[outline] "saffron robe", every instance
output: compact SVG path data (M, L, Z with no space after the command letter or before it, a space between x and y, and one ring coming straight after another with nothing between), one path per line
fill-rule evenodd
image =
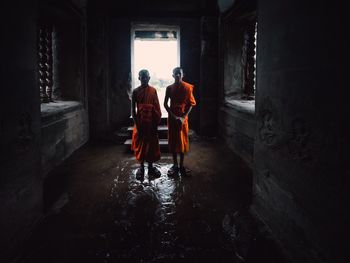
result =
M187 110L188 110L190 106L195 106L196 102L193 93L193 85L190 84L183 81L179 85L173 84L168 87L170 90L169 94L170 102L170 109L173 114L181 118ZM183 153L188 152L189 148L189 143L188 132L189 130L188 119L187 115L182 125L180 121L174 119L173 117L169 116L168 121L168 137L169 151L173 153Z
M146 161L147 162L154 162L160 160L160 151L157 128L159 123L161 119L161 112L158 98L157 94L156 89L150 86L144 87L146 88L139 87L134 91L133 95L133 99L136 104L136 120L140 128L141 132L138 131L136 125L134 127L132 137L132 143L131 147L137 160L140 162Z

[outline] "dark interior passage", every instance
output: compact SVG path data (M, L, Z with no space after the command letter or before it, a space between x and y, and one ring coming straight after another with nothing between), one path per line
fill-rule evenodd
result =
M136 180L135 173L138 166L132 154L126 151L125 146L105 145L87 145L74 154L50 175L52 182L47 188L46 198L48 207L47 216L36 230L28 244L21 262L176 262L239 262L240 256L249 262L284 262L276 245L249 213L249 205L251 201L251 186L252 175L250 170L238 156L230 154L230 150L217 140L204 141L200 140L193 141L191 150L186 164L193 169L191 177L169 177L165 174L171 165L171 155L165 154L157 166L162 172L161 178L153 178L146 175L143 181ZM59 200L51 205L49 200ZM54 193L59 188L61 194Z
M350 140L348 90L348 37L346 1L334 3L324 1L200 0L132 0L128 1L94 0L11 0L2 4L0 19L0 59L0 262L139 262L188 262L205 261L237 262L243 258L250 262L283 262L280 253L291 263L349 263L348 242L350 215L348 207L350 182L349 155ZM132 82L135 78L132 68L133 29L136 24L143 30L139 37L176 38L180 52L178 60L185 74L183 79L194 86L193 94L197 103L188 117L191 131L190 152L185 162L193 172L192 178L168 178L165 173L172 161L166 151L158 165L164 176L141 182L135 179L136 161L126 149L133 129L130 117ZM158 126L159 138L164 151L168 146L166 113ZM172 82L172 71L167 74Z

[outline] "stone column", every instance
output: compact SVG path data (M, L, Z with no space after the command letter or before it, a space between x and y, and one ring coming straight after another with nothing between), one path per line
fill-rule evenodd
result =
M201 45L200 68L200 98L201 102L200 115L200 132L202 135L211 136L215 135L217 131L217 102L219 82L218 77L218 17L201 17Z

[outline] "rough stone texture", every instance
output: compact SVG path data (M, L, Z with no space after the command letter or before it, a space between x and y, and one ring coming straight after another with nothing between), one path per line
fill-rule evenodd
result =
M45 175L73 153L77 149L87 142L89 136L88 131L88 124L87 113L80 102L56 102L51 104L57 108L53 111L51 105L42 105L42 110L44 107L47 114L42 115L42 122L41 135L42 133L41 150L42 158L41 160L43 177Z
M220 58L219 64L220 70L220 74L219 103L220 107L218 112L219 128L219 134L227 143L232 150L243 158L248 163L250 167L253 167L254 142L256 122L255 117L255 101L243 100L244 82L244 71L246 60L244 56L244 38L247 25L251 23L252 15L256 9L256 2L252 0L250 1L236 1L234 6L228 11L220 16L220 27L219 36ZM219 5L227 4L231 1L219 1Z
M85 93L84 76L85 51L81 37L83 33L80 29L80 21L81 15L77 15L78 10L73 10L68 2L50 1L21 1L15 0L3 5L0 25L2 38L1 45L1 58L3 66L1 70L1 104L0 132L1 144L0 151L1 155L0 212L0 262L8 262L13 259L14 252L25 240L35 224L43 217L43 179L41 161L46 164L48 156L41 158L43 139L46 141L48 134L45 126L42 130L42 124L40 108L40 97L38 77L38 53L37 40L38 24L44 21L49 24L71 18L71 14L79 19L65 29L70 29L69 34L64 37L62 42L56 42L59 46L57 55L64 53L64 59L55 64L62 70L55 73L55 80L70 91L62 93L67 97L84 100L82 97ZM66 142L69 146L62 152L67 155L76 149L78 141L82 139L86 141L86 132L76 132L87 127L76 127L87 125L86 113L79 112L77 116L70 116L63 104L62 114L66 119L66 126L60 125L60 114L55 114L56 118L51 119L52 111L43 117L44 121L50 119L55 126L50 126L51 134L65 133ZM75 121L83 119L84 125ZM58 7L61 3L64 8ZM77 138L80 134L83 138ZM43 169L47 171L46 165Z
M117 2L106 0L89 0L89 8L90 8L99 12L120 17L136 17L143 16L164 18L170 16L175 17L192 16L196 16L200 13L211 14L215 13L217 10L217 4L216 0L178 0L176 1L172 0L166 1L154 0L150 0L146 2L142 0L126 1L121 2Z
M226 103L219 111L219 125L220 131L219 135L223 138L231 149L245 160L250 167L253 167L254 141L256 124L254 112L254 101L243 101L241 102L236 100L231 103ZM253 104L253 107L249 106L246 104Z
M83 35L82 26L79 20L75 19L69 19L69 20L60 22L56 27L57 37L59 41L57 48L59 60L58 67L58 73L61 95L64 100L82 100L82 96L84 93L85 86L84 81L84 72L85 68L84 64L84 45L82 37Z
M244 70L242 62L242 56L244 33L244 27L239 23L226 22L228 24L222 24L223 30L227 31L221 34L221 42L223 70L222 74L223 82L223 92L222 96L225 98L232 98L241 99L243 91L243 72Z
M257 66L258 72L256 103L257 117L257 129L255 145L254 207L263 218L274 234L286 248L293 262L349 262L345 258L349 217L346 198L349 187L348 149L349 141L349 129L345 128L344 117L349 115L348 99L342 95L346 84L345 61L339 60L348 51L344 40L345 25L341 11L343 7L336 5L332 6L322 3L289 1L268 3L261 1L259 5Z
M108 102L109 86L109 69L108 64L109 60L108 55L108 38L107 27L108 25L106 19L101 17L91 15L88 20L88 62L89 60L88 69L88 94L90 133L91 138L105 138L109 130L110 120L109 122L110 111Z
M220 63L219 63L221 78L220 97L224 102L227 98L232 99L241 99L244 92L251 94L253 94L252 87L248 88L255 81L249 76L254 73L247 68L253 68L248 66L253 60L246 57L252 55L253 55L248 47L253 45L248 43L248 39L250 39L247 34L251 31L252 26L255 25L257 17L257 5L256 0L237 0L233 6L226 12L220 14L220 27L219 36L220 58Z
M217 68L218 62L218 17L201 17L201 46L200 69L200 134L204 136L213 136L217 135L217 120L218 78L219 69Z
M194 85L194 95L199 104L194 107L189 116L189 122L190 128L194 130L198 133L200 133L199 127L200 123L200 108L201 98L200 75L200 50L201 46L200 35L200 19L193 19L187 18L179 20L180 26L181 39L180 46L181 53L180 62L182 67L185 75L183 79L188 82Z
M110 65L111 79L110 83L109 102L111 114L110 118L112 130L124 125L128 124L129 118L131 114L131 105L129 97L131 94L131 42L131 23L130 19L120 18L116 18L111 20L110 42L109 45L111 46Z
M71 1L64 1L52 0L48 1L40 0L38 6L39 12L38 23L42 27L52 27L53 35L52 47L53 51L53 77L54 81L53 92L53 98L61 100L84 100L86 95L86 80L85 67L86 62L85 33L86 27L84 14L86 10L78 9ZM81 6L85 0L81 0L79 6Z
M0 125L0 164L1 168L0 185L0 262L7 262L13 251L26 238L33 226L42 215L42 179L40 175L40 102L37 74L37 38L36 20L37 14L35 0L29 3L22 1L12 1L4 5L1 11L0 31L2 37L0 50L1 54L1 75L0 79L1 85L0 106L1 110Z
M129 122L130 110L130 101L129 96L130 90L131 68L130 35L132 22L164 24L165 25L179 25L180 29L180 47L181 51L180 56L181 66L183 67L185 74L184 80L190 82L195 86L194 93L196 99L200 102L201 89L200 82L200 56L201 52L200 23L200 18L190 18L186 17L182 18L174 17L175 18L163 17L157 18L140 15L134 18L130 17L103 16L95 10L90 10L89 26L89 98L90 133L92 138L107 138L119 127ZM198 132L200 119L199 116L200 111L199 106L194 108L190 115L190 126Z
M59 1L53 0L52 2L44 1L40 1L39 7L39 20L40 26L46 26L51 25L53 29L53 57L54 103L41 104L42 138L41 145L42 161L41 159L43 177L52 169L59 164L75 150L87 141L88 137L88 132L86 86L86 47L85 10L77 8L72 2L66 1ZM78 1L77 4L83 8L85 1Z
M225 12L229 10L235 3L236 2L238 1L234 0L217 0L219 9L220 9L220 12Z
M345 90L348 86L348 49L345 7L340 3L327 3L323 1L258 1L258 51L256 109L256 123L249 109L221 98L220 129L228 145L251 164L254 158L254 209L283 245L293 262L350 262L346 259L349 215L347 202L349 187L349 108ZM0 262L6 262L42 215L43 193L43 179L41 175L41 148L44 144L44 170L48 170L62 160L86 139L86 108L68 109L44 121L45 125L41 131L40 101L37 76L37 8L43 4L55 14L48 13L48 17L63 22L61 29L71 29L59 36L66 43L58 43L58 54L66 51L62 71L55 72L55 77L68 76L60 82L68 97L84 100L82 104L86 107L82 65L88 63L81 57L85 52L81 28L81 11L69 7L70 1L27 1L14 0L2 6L0 51L2 60L1 85L0 151L1 155L0 198ZM114 125L119 125L129 111L127 97L124 92L128 83L129 57L129 22L134 21L180 24L181 34L181 63L187 76L185 80L195 84L195 95L199 103L190 116L191 126L198 131L210 126L202 113L212 114L215 110L213 103L214 90L205 85L213 76L204 83L207 58L215 59L206 48L214 43L205 30L215 32L206 19L216 15L211 1L156 1L99 1L92 1L89 19L89 110L93 136L105 137ZM46 256L67 256L54 245L64 242L65 248L80 260L79 253L83 251L86 261L94 257L101 261L120 258L125 255L133 259L135 249L144 248L142 241L121 253L112 241L122 242L120 232L137 243L139 231L145 230L157 210L142 209L143 199L153 204L154 195L132 187L142 185L134 180L135 162L123 170L119 164L126 165L125 159L115 157L115 151L122 155L122 149L112 146L109 155L94 149L90 153L59 171L59 175L71 175L76 172L68 168L78 167L77 184L73 186L73 201L66 193L57 205L55 211L71 200L70 206L63 219L74 218L70 221L52 219L53 229L59 238L46 250L51 232L42 231L44 238L33 255L48 263ZM240 189L231 174L240 167L229 162L222 166L222 160L230 161L233 156L226 150L214 156L212 147L198 148L192 162L202 173L193 180L194 184L179 180L176 186L178 196L173 197L183 224L178 230L183 238L177 241L175 249L186 252L162 254L168 259L180 261L184 255L197 259L207 259L208 252L213 262L223 249L231 255L232 250L219 247L218 255L205 248L219 244L221 233L212 238L208 226L218 226L223 222L227 231L235 237L233 222L239 218L227 216L218 196L225 199L225 206L237 209L235 201L250 197L250 182ZM218 70L230 77L224 81L226 95L234 95L239 86L240 37L229 40L229 62L225 70ZM141 204L141 217L135 216L138 212L131 205L126 214L117 214L124 198L117 195L119 191L126 193L130 185L132 192L125 197L134 205ZM160 231L152 253L156 254L161 244L168 248L169 238ZM164 177L157 181L161 189L169 183L171 189L172 181ZM139 229L132 228L125 218L128 214ZM198 240L194 250L186 250L186 245ZM147 188L156 193L159 189L153 188L148 180ZM84 1L73 0L78 6L85 7ZM169 157L162 167L168 168L171 161ZM53 185L45 191L56 190L57 183ZM243 0L234 3L241 4L255 2ZM169 214L173 226L178 222ZM105 201L101 207L96 196ZM94 173L98 176L89 178L85 175ZM188 184L198 191L188 191ZM211 211L218 208L222 209L219 214ZM97 217L107 211L106 218ZM180 199L186 191L188 198ZM149 216L143 222L142 215ZM116 175L125 180L120 182ZM164 258L154 258L161 262Z

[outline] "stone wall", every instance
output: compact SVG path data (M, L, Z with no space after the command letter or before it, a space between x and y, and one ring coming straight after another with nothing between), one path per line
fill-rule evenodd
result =
M1 21L0 25L2 38L0 51L2 60L1 83L0 151L1 155L0 212L0 262L8 262L12 260L31 231L44 214L43 204L44 178L47 172L60 163L88 139L85 94L85 52L83 23L84 17L82 10L77 10L67 1L26 1L16 0L6 3L2 9ZM58 25L57 22L70 18L73 12L73 17L78 17L69 35L61 39L59 35L54 35L55 40L59 37L53 48L57 48L56 56L65 53L65 59L58 61L54 66L63 70L54 72L54 78L61 87L62 94L73 99L79 100L83 103L75 102L76 106L67 111L68 107L63 107L57 101L53 103L58 110L54 115L52 111L46 112L41 110L39 82L38 40L39 25ZM70 63L72 58L77 63ZM69 89L70 93L63 88ZM63 39L64 43L59 41Z
M195 86L194 93L198 103L189 116L191 128L199 132L216 132L215 126L217 119L216 90L218 68L213 70L212 65L216 65L217 57L217 31L216 22L217 9L215 1L172 1L162 2L152 0L148 2L125 2L121 5L110 2L106 3L102 1L90 1L88 6L89 50L89 81L90 133L93 138L106 138L117 129L129 122L130 110L130 101L129 97L131 80L131 23L154 24L176 26L180 27L180 59L185 75L184 80L190 82ZM206 106L202 108L203 102Z
M347 253L346 248L349 217L347 198L349 186L349 130L346 126L345 116L349 116L348 98L344 94L344 89L348 86L345 69L348 62L345 58L348 49L345 39L345 17L342 13L342 7L338 5L328 5L314 1L308 2L289 1L259 2L257 67L258 71L258 92L256 96L257 124L254 160L254 208L284 246L293 262L350 262L345 259Z
M219 109L219 115L218 119L219 123L219 133L220 137L224 139L230 149L231 149L245 160L248 165L253 168L254 141L256 124L254 109L254 101L234 101L230 103L227 103Z
M220 74L220 82L218 94L218 99L219 107L218 111L219 129L219 134L233 151L244 159L249 166L253 167L254 144L256 123L255 116L255 100L246 100L245 87L247 81L246 76L247 53L245 51L247 47L246 40L247 29L250 25L255 23L256 17L256 1L252 0L248 1L218 1L219 6L228 6L220 16L219 38L220 58L219 62Z
M108 96L109 97L109 50L108 46L109 42L108 39L109 35L108 26L109 24L107 19L91 11L87 13L89 18L87 23L88 33L88 40L87 44L88 54L88 94L90 133L91 138L95 139L106 138L110 130L110 112Z
M218 42L218 16L212 16L210 17L202 17L200 22L201 24L201 30L200 34L201 38L200 71L200 102L198 106L200 114L200 125L199 129L202 136L216 136L218 132L218 121L217 117L218 107L218 86L219 78L218 57L219 53Z
M88 130L88 121L87 112L84 108L81 103L74 101L63 101L52 103L57 108L50 111L50 104L42 104L42 125L41 132L42 136L41 145L41 150L42 158L41 160L43 176L47 175L47 173L60 164L76 150L86 143L89 137Z
M176 18L172 19L161 19L147 18L146 23L144 18L139 17L134 19L126 18L112 18L110 23L110 53L109 62L110 78L108 94L109 94L108 100L110 115L110 123L112 130L128 122L131 107L128 93L130 92L131 64L131 37L130 35L132 23L145 23L167 25L179 25L181 37L180 40L180 61L186 75L184 80L189 82L195 86L194 91L194 95L199 102L201 89L199 78L200 48L200 31L199 20L187 18L180 19ZM190 124L192 128L198 130L199 126L199 107L195 106L190 115Z
M37 32L36 23L37 13L35 1L28 2L22 1L12 1L4 5L1 11L0 21L1 43L1 74L0 81L1 85L0 106L1 110L0 123L0 164L1 170L0 181L0 262L8 262L13 255L14 250L19 246L28 235L35 224L42 216L43 191L42 187L43 181L40 172L40 141L41 135L40 112L40 99L37 75Z

